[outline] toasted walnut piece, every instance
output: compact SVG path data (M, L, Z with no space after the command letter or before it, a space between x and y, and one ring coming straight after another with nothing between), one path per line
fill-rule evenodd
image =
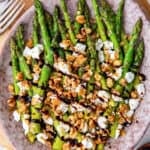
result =
M19 101L18 112L20 113L24 113L28 111L28 106L29 108L28 104L25 103L24 99L20 99Z
M80 40L81 39L85 39L85 35L83 35L79 33L79 34L76 35L76 38Z
M85 28L86 35L87 34L91 34L92 33L92 29L90 28Z
M73 64L73 67L76 67L74 68L79 67L86 62L87 58L82 55L79 55L75 60Z
M14 97L10 97L7 101L8 106L10 109L14 109L16 105L16 101Z
M80 15L76 16L76 21L80 24L84 24L86 21L85 16L83 15Z
M30 39L26 42L26 46L30 48L33 48L33 41L34 40Z
M86 32L85 28L81 28L81 34L84 36L86 36Z
M11 84L9 84L8 87L8 91L12 94L14 94L14 86Z
M107 78L106 83L107 81L107 85L110 89L111 88L114 86L114 80L111 78Z
M122 61L120 60L114 60L113 62L113 66L118 67L122 65Z
M36 73L40 73L41 71L41 69L39 65L35 64L33 67L33 71Z
M111 91L112 93L118 95L116 96L120 96L120 92L116 91L118 90L112 89Z
M129 106L126 104L121 104L119 107L119 112L123 114L129 111Z
M111 123L113 123L115 119L115 116L113 115L109 115L108 117L108 121Z
M67 39L65 40L63 40L62 43L63 44L65 48L67 48L71 45L71 41Z
M69 135L71 136L69 137L76 138L77 134L77 130L75 128L71 128L70 131Z
M124 124L126 121L124 117L120 117L118 121L120 125L121 124Z
M18 81L22 81L24 78L24 76L22 72L18 72L16 78Z
M102 64L101 67L102 71L105 72L110 72L111 70L111 66L108 64Z
M75 59L76 58L72 55L66 55L66 60L69 62L73 62Z
M101 79L101 75L99 73L95 73L95 75L94 76L96 81L100 81Z
M29 64L29 66L32 62L32 58L33 57L29 56L25 58L27 59L26 60L27 64Z
M124 78L120 80L120 84L123 86L126 86L127 84L126 80Z
M94 120L90 119L89 122L89 128L95 128L95 125Z
M126 132L123 128L120 132L120 136L125 136L126 134Z
M138 94L137 91L132 91L131 94L131 98L136 98L134 99L138 98Z
M63 149L61 150L71 150L71 148L70 143L64 143L63 145Z

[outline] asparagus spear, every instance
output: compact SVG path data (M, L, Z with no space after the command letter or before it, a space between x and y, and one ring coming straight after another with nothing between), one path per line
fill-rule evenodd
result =
M125 75L129 70L132 64L134 59L132 58L134 58L135 48L136 43L140 35L140 33L142 29L142 21L140 18L136 23L133 29L130 42L129 44L129 48L125 56L123 64L123 73L121 79L119 81L123 78L125 77ZM119 84L118 83L115 87L115 91L119 91L117 92L122 93L123 87Z
M37 45L39 40L38 39L38 23L37 14L35 14L33 22L33 29L32 33L33 43L35 47Z
M45 14L47 26L49 33L50 38L52 39L53 35L53 18L51 14L49 12L45 11Z
M38 82L38 86L42 87L40 86L42 86L46 87L48 83L49 77L50 79L51 71L52 71L51 68L46 65L44 65L41 72L40 78Z
M101 144L97 145L97 146L96 150L104 150L104 144Z
M84 9L83 9L85 4L85 0L78 0L77 7L76 17L79 15L83 15L84 11ZM79 31L82 25L80 24L76 21L74 25L75 33L75 34L79 33Z
M59 13L59 7L57 6L55 6L53 17L53 34L52 43L52 47L56 47L55 48L59 46L60 36L59 27L58 23Z
M103 18L103 20L106 26L108 31L108 35L113 43L114 47L115 50L119 52L120 60L123 61L123 53L120 47L120 46L117 35L116 34L114 29L114 25L111 20L109 14L110 16L109 10L108 12L108 8L105 4L107 3L101 3L102 5L101 4L101 8L100 10L102 11L100 11Z
M100 36L103 41L106 41L107 39L105 32L104 24L103 23L102 19L100 15L99 8L97 1L98 0L92 0L94 10L96 18L96 20L98 27L98 31Z
M121 33L123 29L123 15L124 5L125 1L123 0L121 0L119 6L118 11L117 9L116 20L116 33L120 42L121 39Z
M43 39L43 43L45 48L44 47L45 51L45 61L46 65L47 63L51 65L53 65L54 61L54 54L52 48L51 50L51 46L50 37L49 36L47 27L45 21L44 10L43 10L41 2L38 0L34 0L35 6L36 11L38 16L38 21L40 25L42 38Z
M27 63L26 62L26 61L22 54L22 50L24 49L24 45L23 42L24 44L22 29L24 27L20 26L19 27L16 33L16 39L17 43L16 48L17 48L16 53L19 60L19 64L21 72L23 72L23 73L25 77L26 78L30 80L32 79L31 71Z
M19 92L19 88L17 84L17 81L16 77L19 71L19 64L18 59L16 53L16 45L14 39L11 39L10 43L11 53L12 68L13 80L14 87L15 91L15 95L18 95Z
M134 59L133 65L131 66L134 66L130 69L133 70L134 72L138 72L138 70L140 67L140 66L142 63L144 56L144 43L143 38L139 43L138 45Z
M71 22L68 12L65 0L60 0L61 7L64 15L65 23L67 29L71 40L73 44L76 44L77 40L76 40L74 32L71 25Z
M52 148L54 150L61 150L63 146L64 142L65 141L62 141L60 137L57 136L54 141Z
M138 75L138 71L143 60L144 54L144 43L143 38L139 43L136 50L136 54L134 58L134 61L132 65L131 70L137 74L133 82L127 85L125 88L128 92L132 92L130 91L132 90L134 86L137 82L139 79Z
M117 31L115 29L116 15L115 13L108 2L105 0L101 0L100 2L100 6L103 6L101 7L103 8L100 7L100 12L101 10L102 9L105 8L105 10L108 16L109 16L109 20L113 27L114 31Z
M20 25L18 28L18 29L16 33L16 39L18 47L20 50L20 51L24 51L23 50L25 46L23 34L23 25Z
M133 30L131 37L131 39L129 44L129 48L125 56L124 62L123 65L123 74L124 76L127 71L128 71L132 64L135 51L135 48L134 48L137 41L140 35L142 28L142 21L140 18L136 23Z

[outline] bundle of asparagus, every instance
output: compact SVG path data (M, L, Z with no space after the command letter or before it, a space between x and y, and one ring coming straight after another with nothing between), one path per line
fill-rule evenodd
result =
M35 15L33 21L32 37L26 41L24 37L24 25L19 26L14 37L10 41L11 56L13 79L13 83L8 86L10 92L12 96L8 99L8 105L16 121L22 121L23 128L26 136L31 143L38 141L49 146L52 150L79 149L102 150L107 142L109 138L117 138L124 133L124 127L131 124L134 112L143 98L145 90L143 82L144 77L139 71L144 55L144 42L140 37L140 33L142 29L142 20L138 19L130 36L126 34L123 25L123 10L125 1L121 0L117 12L114 12L107 1L101 0L99 5L97 0L91 0L93 5L93 10L96 18L92 18L86 0L78 0L75 18L71 19L68 12L65 0L60 0L61 9L56 5L53 15L46 11L39 0L34 0L35 10Z

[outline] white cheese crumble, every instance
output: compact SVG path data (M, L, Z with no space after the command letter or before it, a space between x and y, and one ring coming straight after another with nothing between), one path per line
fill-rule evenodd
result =
M44 122L49 125L53 125L53 119L50 117L46 118L43 118Z
M113 78L113 79L117 81L118 80L120 79L122 75L122 70L123 72L122 67L118 68L116 68L115 71L115 73L110 73L109 76Z
M100 116L97 120L97 122L100 128L105 129L107 128L107 121L106 117Z
M120 132L123 127L123 126L119 124L115 133L115 139L116 139L120 136Z
M73 103L70 107L70 109L71 113L80 112L86 111L87 109L79 104L77 103Z
M93 146L93 141L89 138L85 138L86 139L82 140L81 144L82 142L83 145L85 149L92 149L94 145Z
M139 103L139 99L129 99L129 105L131 110L134 110L138 107Z
M98 39L98 40L95 45L97 51L100 51L102 49L103 45L103 43L101 39Z
M105 100L103 101L108 101L109 100L111 96L110 95L107 91L101 90L99 90L97 94L97 95L103 99Z
M40 133L36 135L37 139L37 141L38 141L43 144L45 144L45 142L48 138L48 136L47 135L43 133Z
M88 126L87 122L84 122L84 125L81 130L83 132L81 133L86 133L88 130Z
M115 53L117 53L113 50L109 49L108 52L109 56L110 54L110 59L113 60L115 59Z
M134 112L134 110L129 110L126 114L128 118L129 116L129 118L133 116Z
M29 121L27 120L22 120L22 126L24 130L25 136L29 131Z
M54 64L54 68L55 68L60 71L66 74L71 74L69 69L69 65L67 63L60 61L55 63Z
M40 54L42 53L44 49L43 45L39 44L36 45L36 46L31 49L29 47L25 47L24 51L23 52L23 56L26 57L32 57L34 59L39 59L40 58Z
M138 84L136 87L136 91L137 90L139 96L142 97L144 96L145 92L145 87L143 83L140 83L142 84Z
M81 91L82 87L80 84L75 88L75 92L78 93Z
M81 52L81 53L85 53L86 47L86 45L81 43L77 43L74 48L76 49L74 50Z
M63 112L61 113L66 113L67 112L69 108L68 105L62 102L57 108L57 110Z
M104 53L101 49L98 53L99 62L103 63L105 59Z
M132 72L127 72L125 76L126 81L129 83L130 83L134 80L135 76L136 75Z
M106 41L102 43L104 43L104 49L111 50L109 49L113 49L113 43L110 41Z
M60 135L63 135L64 131L65 133L69 132L70 128L70 126L62 122L60 122L57 128L58 131Z
M32 105L41 104L43 99L44 98L37 94L32 97L32 102L31 100Z
M19 88L20 92L19 90L20 93L24 93L29 89L25 86L24 86L22 82L18 82L17 84Z
M30 114L23 114L22 117L22 119L26 120L30 119Z
M112 95L112 99L117 102L119 102L123 101L123 98L115 95L113 93Z
M34 73L33 76L33 82L37 82L38 81L40 76L39 75L38 73Z
M20 122L20 115L18 111L14 111L13 114L14 120L18 122L19 120Z

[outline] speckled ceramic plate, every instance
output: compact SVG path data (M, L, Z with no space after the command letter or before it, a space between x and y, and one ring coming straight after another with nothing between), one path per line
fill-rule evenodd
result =
M125 27L127 32L131 32L131 30L134 24L139 17L142 17L144 24L142 35L144 37L145 45L145 57L141 71L143 73L148 77L145 83L146 87L146 94L142 102L136 112L134 121L131 126L126 128L126 135L116 140L110 140L106 146L106 150L132 150L137 143L143 135L150 121L150 84L150 51L150 25L148 21L143 14L137 4L132 1L134 0L126 0L125 11ZM31 33L31 28L32 20L34 13L34 7L30 8L19 20L13 28L8 39L5 40L4 46L0 52L0 115L1 123L4 127L5 131L11 142L17 150L45 150L46 147L38 143L31 145L26 139L23 133L22 126L14 121L12 115L8 112L6 102L7 98L9 97L7 89L7 85L11 82L12 77L11 76L11 68L9 65L10 59L9 40L14 33L17 27L21 23L25 23L28 37ZM59 0L43 0L43 4L48 11L53 11L54 5L59 3ZM77 0L68 0L68 4L69 8L71 14L74 14L75 9L74 7ZM118 7L119 0L109 0L115 10L117 5ZM92 0L87 0L91 7L90 1Z

